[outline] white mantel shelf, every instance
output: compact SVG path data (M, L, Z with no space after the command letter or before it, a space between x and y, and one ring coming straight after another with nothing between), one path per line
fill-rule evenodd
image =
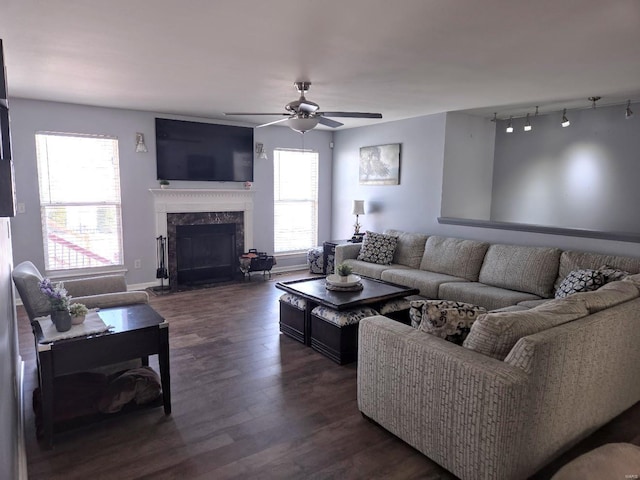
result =
M167 213L216 212L242 211L244 216L245 249L253 248L253 191L248 189L180 189L169 188L165 189L150 189L154 199L154 205L156 217L156 236L167 236Z

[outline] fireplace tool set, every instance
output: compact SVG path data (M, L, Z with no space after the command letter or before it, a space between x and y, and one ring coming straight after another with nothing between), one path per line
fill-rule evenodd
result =
M160 280L161 284L157 287L154 287L154 291L164 291L170 288L164 285L164 280L169 278L168 273L166 266L166 256L167 258L166 250L167 246L166 241L166 237L162 236L156 237L157 247L157 263L156 278Z

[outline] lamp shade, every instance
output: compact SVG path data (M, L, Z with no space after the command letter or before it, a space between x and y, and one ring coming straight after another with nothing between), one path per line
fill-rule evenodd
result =
M365 214L364 207L364 200L355 200L353 201L353 205L352 214L355 215L363 215Z

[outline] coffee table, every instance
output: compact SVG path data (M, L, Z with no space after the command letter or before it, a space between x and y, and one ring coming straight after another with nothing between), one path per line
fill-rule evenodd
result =
M321 305L338 311L342 311L364 306L368 306L378 310L380 306L390 300L401 298L419 293L418 289L412 288L367 277L361 277L363 289L359 291L336 291L326 289L325 277L315 277L276 283L276 288L305 299L307 304L301 318L283 314L281 304L281 331L286 334L298 340L303 340L306 345L310 346L340 363L345 363L352 358L350 353L346 358L343 354L347 350L352 353L357 351L357 335L358 323L341 328L330 325L313 318L311 313L314 308ZM314 336L314 324L317 332Z
M38 360L42 411L43 441L48 448L53 445L54 424L53 419L54 408L54 378L61 376L139 358L145 363L149 355L158 354L162 391L162 403L166 416L171 413L168 324L160 315L147 304L101 309L98 313L103 321L114 328L105 333L54 341L50 343L40 343L43 337L39 322L32 322Z

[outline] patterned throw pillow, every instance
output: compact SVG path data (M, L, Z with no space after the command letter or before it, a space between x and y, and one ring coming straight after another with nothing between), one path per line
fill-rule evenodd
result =
M428 300L423 303L422 312L423 310L422 320L419 325L419 330L443 338L448 341L461 345L469 333L472 325L478 316L487 312L486 308L466 303L452 301L434 300Z
M605 284L611 282L623 280L625 278L630 275L630 273L607 265L604 265L599 268L599 271L603 274L604 278Z
M602 272L598 270L585 269L570 272L561 283L555 293L555 298L563 298L578 292L584 292L596 290L605 284L605 278Z
M357 259L363 261L376 264L387 265L391 264L397 244L398 238L395 236L383 234L367 231L364 237L363 244L358 255Z

